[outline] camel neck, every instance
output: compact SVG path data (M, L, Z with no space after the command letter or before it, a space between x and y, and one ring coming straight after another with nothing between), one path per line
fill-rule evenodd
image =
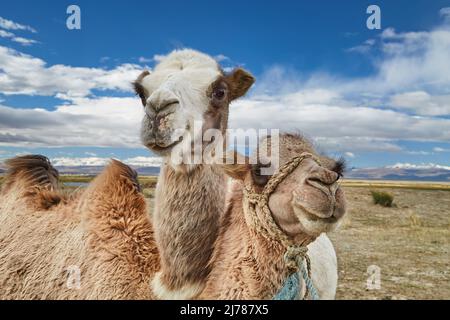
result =
M285 268L283 258L284 250L280 243L268 240L254 230L246 223L243 210L242 190L239 186L229 193L230 200L227 205L227 209L221 222L220 233L215 246L212 261L212 270L206 287L200 298L206 299L266 299L271 298L283 281L285 276Z
M209 262L218 233L220 218L225 208L226 179L219 169L213 166L201 165L189 172L178 172L168 165L164 165L161 169L155 195L155 207L153 219L155 228L155 236L160 254L161 268L157 286L163 287L163 297L168 292L188 291L187 296L202 290L210 269ZM172 297L185 298L184 294L179 295L173 294Z

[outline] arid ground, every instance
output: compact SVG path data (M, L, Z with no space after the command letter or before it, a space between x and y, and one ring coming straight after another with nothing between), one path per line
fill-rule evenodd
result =
M400 185L403 188L390 188L386 186L375 188L371 186L350 187L353 183L347 183L345 188L349 208L348 213L340 229L330 235L337 251L339 268L339 283L337 299L450 299L450 192L444 185L441 189L433 185L408 183ZM394 207L388 208L373 204L370 190L387 191L394 196ZM368 269L370 265L378 266L380 270L380 289L367 290Z
M337 251L339 268L339 282L337 299L450 299L450 184L438 183L396 182L382 181L343 181L348 203L348 213L339 229L330 235ZM371 190L385 191L394 196L394 207L388 208L373 204ZM153 205L153 196L156 177L141 177L140 181L145 195L148 199L150 211ZM90 177L67 176L62 178L68 189L90 181ZM367 279L376 280L376 274L367 272L379 269L379 289L376 282L372 282L370 291L367 286Z

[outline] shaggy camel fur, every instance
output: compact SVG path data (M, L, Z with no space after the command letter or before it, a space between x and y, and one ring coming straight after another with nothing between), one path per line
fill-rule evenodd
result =
M227 180L220 168L203 162L193 163L191 146L199 146L201 151L220 142L202 141L206 130L214 129L224 135L227 127L229 105L231 101L244 95L254 82L253 77L242 69L237 69L227 75L222 71L215 60L204 54L191 50L180 50L170 54L161 61L151 73L145 70L133 85L143 104L145 113L141 134L143 144L164 158L155 193L155 207L153 215L155 234L161 261L161 269L152 282L152 288L159 299L191 299L203 290L210 269L208 264L218 232L220 217L224 211ZM183 162L174 161L181 155Z
M204 147L215 146L215 142L202 140L206 130L215 129L224 133L227 126L229 102L243 95L254 82L253 77L240 68L226 75L212 58L192 50L174 51L159 63L151 74L146 70L133 84L144 105L145 115L141 134L144 145L165 157L156 191L154 219L156 244L153 235L153 229L146 215L144 198L138 191L135 175L129 168L115 161L92 184L86 191L71 198L65 198L57 192L57 174L46 159L37 156L14 159L9 162L9 171L2 194L0 213L0 288L6 298L98 298L102 299L125 298L130 299L153 298L147 284L161 265L161 270L152 282L157 298L192 298L202 291L210 269L208 263L218 231L218 221L225 207L226 178L217 166L190 162L174 163L172 155L176 153L191 157L192 151L186 151L192 144ZM81 290L66 287L66 269L75 267L81 272ZM194 130L200 122L200 134Z
M213 256L211 260L212 268L206 287L200 297L207 299L271 299L281 288L289 273L284 257L286 248L278 239L267 237L255 228L255 223L250 213L248 197L243 188L252 188L260 194L270 177L261 175L261 165L225 165L225 171L232 177L239 180L234 183L228 196L227 212L222 218L220 233L217 239ZM320 157L321 167L312 158L307 158L279 184L269 198L268 204L274 221L283 234L297 244L308 244L312 280L321 299L334 299L337 283L337 266L335 252L329 238L323 233L334 229L345 212L345 199L337 181L343 170L343 164L324 157ZM305 152L315 154L311 145L304 139L295 135L285 134L280 137L279 152L280 165ZM264 219L261 210L257 207L258 219ZM263 144L270 145L270 137Z
M136 173L126 165L114 160L90 185L85 191L81 191L70 197L65 196L58 191L58 173L44 156L23 156L7 161L8 170L0 196L0 299L149 299L153 297L149 285L150 279L158 269L159 261L151 224L148 218L145 199L139 191Z

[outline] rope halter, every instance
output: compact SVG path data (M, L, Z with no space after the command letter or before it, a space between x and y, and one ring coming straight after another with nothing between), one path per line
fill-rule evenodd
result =
M246 216L247 223L254 228L254 230L262 235L267 239L281 243L286 250L284 256L284 260L289 270L293 272L298 271L304 258L306 260L308 269L308 275L310 272L310 264L306 245L295 243L277 224L274 219L268 203L270 196L276 189L278 185L302 163L306 159L313 159L317 164L321 165L320 161L316 156L306 152L294 157L278 169L269 180L260 194L256 192L252 185L245 185L244 190L244 204L247 209ZM258 215L257 207L260 213Z

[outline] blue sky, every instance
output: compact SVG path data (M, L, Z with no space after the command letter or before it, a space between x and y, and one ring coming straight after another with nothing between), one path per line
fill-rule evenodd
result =
M178 48L190 47L215 56L224 67L243 66L256 76L257 82L249 96L231 106L231 127L269 127L303 131L315 140L319 148L332 155L344 155L353 167L387 166L398 163L450 165L450 8L450 1L328 1L230 1L225 2L197 1L17 1L0 3L0 82L0 158L36 151L67 164L74 158L105 158L112 156L131 161L143 161L152 155L139 145L137 129L141 110L139 100L134 98L128 83L143 69L152 67L159 56ZM67 30L66 25L66 7L76 3L81 9L81 30ZM366 7L376 3L381 9L381 30L366 29Z

